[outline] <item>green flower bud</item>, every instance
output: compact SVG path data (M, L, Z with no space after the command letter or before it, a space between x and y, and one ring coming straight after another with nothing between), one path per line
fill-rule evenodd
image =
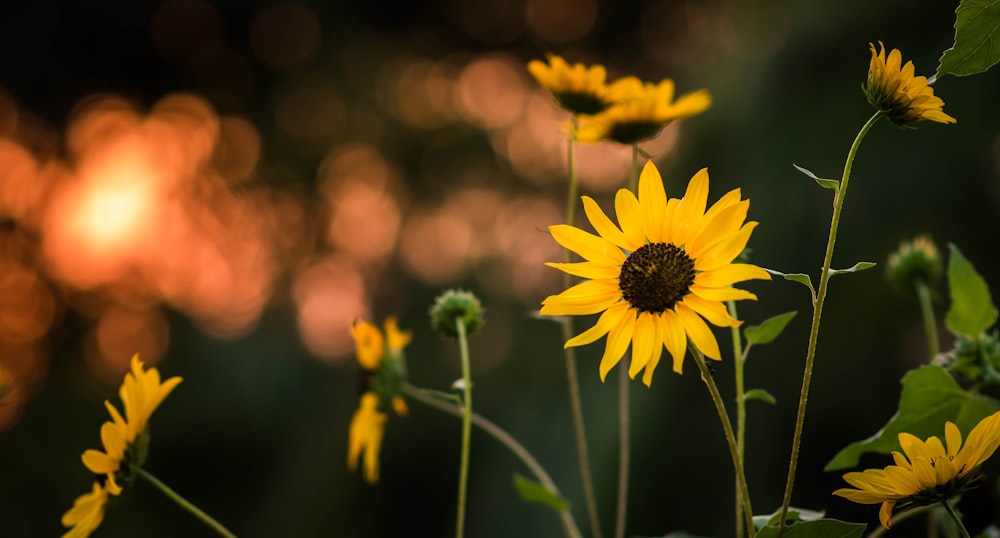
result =
M917 282L921 282L929 287L933 287L942 274L942 262L937 248L928 235L921 235L910 241L901 242L899 249L890 255L887 265L887 276L894 287L905 292L912 292Z
M436 298L434 305L430 309L431 324L434 329L447 336L457 339L458 335L456 320L460 320L464 326L466 335L470 335L484 323L484 310L478 298L470 292L452 289L444 292Z

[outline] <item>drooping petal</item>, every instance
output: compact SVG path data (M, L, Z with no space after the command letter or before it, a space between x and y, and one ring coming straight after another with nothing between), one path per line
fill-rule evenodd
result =
M895 505L895 501L890 501L886 500L888 501L883 502L880 508L880 513L879 515L881 524L886 528L890 528L892 513Z
M632 355L628 373L630 378L634 378L647 364L652 355L654 349L658 348L662 348L662 341L658 335L657 325L654 320L654 316L648 312L641 312L636 321L632 345Z
M751 292L737 288L725 287L707 287L692 285L689 289L691 293L707 301L720 301L751 300L756 300L757 296Z
M717 326L726 327L736 327L742 325L741 321L733 319L729 314L724 304L718 301L712 301L706 300L694 294L689 294L683 298L682 304L689 307L695 312L699 314L710 322Z
M682 374L683 360L687 350L687 337L682 324L673 310L667 310L661 314L658 320L660 325L660 331L665 347L671 355L673 361L672 368L675 373Z
M675 310L679 319L691 341L706 357L717 360L721 360L721 355L716 338L707 325L701 318L701 317L682 302L675 305Z
M631 309L626 314L621 317L618 324L611 329L608 336L604 353L599 366L599 375L603 383L607 374L621 359L628 347L633 337L634 333L636 317Z
M585 331L570 339L564 345L564 347L572 347L584 345L594 342L605 335L615 326L620 323L622 316L629 315L628 311L630 307L627 302L621 301L607 308L601 315L595 325Z
M550 233L559 244L589 261L601 264L614 266L621 265L625 260L625 256L615 244L602 237L594 235L569 225L554 225L549 227Z
M736 263L722 266L716 269L701 272L696 275L694 285L705 287L723 287L736 283L755 279L770 280L771 276L766 270L754 265Z
M662 340L663 335L659 333L659 328L661 325L656 315L654 318L656 321L658 334L660 342L657 343L654 348L651 356L646 365L642 380L642 382L648 387L652 386L651 385L653 374L660 361L664 347Z

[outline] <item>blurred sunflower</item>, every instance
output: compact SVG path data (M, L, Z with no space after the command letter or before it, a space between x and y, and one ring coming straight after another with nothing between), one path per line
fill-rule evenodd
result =
M560 107L575 115L590 115L602 112L624 96L633 94L643 85L636 77L625 77L616 81L610 85L606 83L606 68L600 65L586 66L581 63L570 65L562 58L548 53L548 64L535 59L528 63L527 69L541 86L549 90Z
M893 123L902 127L915 128L918 123L925 120L948 124L957 122L954 118L943 112L944 101L935 95L928 83L928 78L921 76L914 76L914 65L911 60L902 65L902 57L899 49L892 49L887 56L883 43L879 41L880 50L876 52L875 46L870 43L871 57L869 71L864 91L869 103L880 111Z
M371 484L379 482L379 456L390 406L402 417L409 411L401 395L402 384L406 377L406 371L403 350L411 338L411 333L400 331L394 318L389 318L384 322L385 335L375 325L361 320L352 327L352 334L355 340L357 361L362 368L361 387L358 408L353 416L349 427L347 465L350 470L355 470L362 455L364 460L364 479Z
M645 368L642 380L649 387L664 347L672 354L674 371L680 374L689 341L708 358L719 360L721 356L716 338L702 317L717 326L737 326L741 323L728 315L724 301L757 298L753 293L730 287L734 283L754 279L771 279L765 270L750 264L732 263L744 248L757 222L745 222L750 200L741 200L739 188L729 192L706 210L709 186L708 169L702 169L690 181L683 199L667 199L658 169L649 161L640 173L638 198L628 189L619 189L615 201L619 227L610 220L591 197L582 197L587 217L599 236L568 225L550 226L550 233L559 244L583 257L584 262L546 264L587 280L543 301L540 313L548 316L601 314L594 326L566 342L565 347L586 345L608 335L599 371L602 382L632 344L632 358L628 373L632 378Z
M576 140L583 142L611 141L627 145L632 145L652 138L659 134L665 126L674 121L685 119L705 111L711 104L711 97L708 91L703 89L686 94L674 101L675 88L672 80L664 79L659 84L646 83L639 88L620 92L616 103L599 114L585 118L576 133Z
M945 426L945 446L936 435L924 441L908 433L900 433L898 437L902 453L893 451L894 464L881 469L868 469L862 472L845 473L843 479L856 489L842 488L832 493L860 504L882 504L880 511L880 523L888 529L894 508L903 509L944 502L970 488L977 477L976 471L1000 446L1000 411L984 419L975 426L963 445L961 433L955 424L949 421Z
M109 492L97 482L94 482L91 492L80 496L76 499L72 508L63 515L61 521L63 526L71 528L63 536L63 538L86 538L99 526L103 519Z

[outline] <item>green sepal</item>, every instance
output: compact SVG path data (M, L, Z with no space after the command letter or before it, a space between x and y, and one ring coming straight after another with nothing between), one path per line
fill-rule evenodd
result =
M772 405L776 405L776 398L764 389L751 389L744 393L744 401L755 400L760 400Z
M874 262L858 262L851 267L846 269L829 269L829 276L833 277L832 276L840 274L860 272L861 271L869 269L878 265Z
M965 391L942 366L928 365L908 372L902 379L902 391L897 412L882 429L867 439L852 443L837 453L825 467L824 471L834 471L858 466L860 455L869 452L887 454L899 449L898 434L904 431L922 439L943 435L945 422L950 421L956 424L962 432L968 432L982 419L1000 409L1000 402L986 396Z
M770 318L766 320L758 325L746 327L743 332L748 344L753 344L757 345L769 343L776 339L783 331L787 325L796 315L798 311L790 311Z
M1000 41L996 37L1000 31L1000 3L995 0L962 0L956 10L955 33L955 44L942 54L936 76L939 78L947 74L963 76L984 72L1000 61Z
M526 501L543 505L561 513L569 508L569 503L557 494L537 483L524 477L518 473L513 476L514 486L521 498Z
M963 335L973 340L979 339L983 332L997 320L997 310L992 301L988 285L954 244L949 243L950 253L948 269L948 276L951 298L951 305L946 315L945 321L948 329L954 333Z
M793 163L793 165L797 170L811 178L819 185L824 188L834 190L835 192L840 188L840 183L838 180L822 178L817 176L809 170Z

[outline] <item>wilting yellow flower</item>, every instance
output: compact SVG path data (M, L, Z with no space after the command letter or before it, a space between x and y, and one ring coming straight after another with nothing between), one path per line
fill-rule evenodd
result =
M609 85L606 81L606 68L600 65L586 66L581 63L570 65L562 58L548 53L548 64L537 60L529 62L527 68L540 85L549 90L560 107L576 115L586 115L600 113L609 107L624 94L634 93L635 89L641 87L641 83L636 77L625 77Z
M709 186L708 169L702 169L690 181L683 199L667 198L659 172L651 162L646 164L640 176L638 198L629 190L619 189L614 203L620 226L616 226L590 197L582 197L586 215L599 236L568 225L550 226L551 235L559 244L581 256L586 262L546 264L587 280L542 301L541 315L586 315L602 313L594 326L566 342L565 347L584 345L609 335L599 369L601 380L618 363L631 343L633 353L628 375L632 377L645 368L643 381L648 387L664 347L672 354L674 372L681 373L688 339L708 358L719 360L721 356L716 338L702 317L717 326L737 326L741 323L728 315L725 301L757 298L753 293L731 287L734 283L754 279L770 279L768 272L751 264L731 263L743 250L757 222L745 222L750 200L742 200L739 188L731 191L706 210Z
M869 103L878 109L894 124L905 127L914 127L921 121L928 120L945 124L956 123L956 119L943 112L944 101L934 95L934 91L928 84L928 79L923 76L914 76L914 66L911 60L902 65L902 57L899 49L891 49L887 58L883 43L879 42L880 49L877 53L875 46L870 43L871 57L869 71L864 90Z
M73 507L62 516L61 521L63 526L71 528L63 536L63 538L86 538L99 526L103 519L109 493L96 482L92 485L92 491L78 497L75 501Z
M1000 411L982 420L972 429L963 446L961 433L955 424L947 422L945 426L945 445L935 435L924 441L908 433L900 433L898 439L903 453L897 452L892 453L895 464L881 469L868 469L862 472L852 472L844 475L844 480L857 489L845 488L837 490L833 493L860 504L882 504L880 511L880 520L883 526L889 527L893 510L897 507L903 509L945 501L967 489L975 477L974 471L993 455L1000 444Z
M406 373L402 352L411 339L410 333L399 330L396 320L390 317L384 323L385 335L374 325L365 321L358 321L352 329L357 348L357 359L364 372L362 378L362 392L357 409L350 423L349 431L347 464L350 470L356 470L359 457L364 456L364 479L370 483L377 483L379 474L378 459L390 406L400 416L405 416L409 410L400 394Z
M603 112L594 116L585 118L576 133L576 139L582 142L592 142L609 141L630 145L653 138L669 123L699 114L707 109L711 104L711 97L708 91L703 89L682 96L674 101L675 88L672 80L666 79L657 84L648 83L630 94L623 92L618 102Z
M81 459L87 468L100 477L104 485L96 484L92 492L78 498L73 508L63 516L63 524L67 526L74 525L73 536L86 536L99 524L103 514L103 505L108 495L119 495L122 490L122 482L128 483L133 477L129 475L131 468L141 466L145 457L145 434L150 416L165 398L181 381L181 377L174 377L161 383L160 375L156 367L146 370L136 354L132 359L130 372L126 376L119 392L125 411L124 418L110 402L104 402L112 420L103 424L100 432L104 451L89 449L84 452ZM97 508L100 504L100 514L96 516ZM88 529L89 522L93 522L93 527Z

